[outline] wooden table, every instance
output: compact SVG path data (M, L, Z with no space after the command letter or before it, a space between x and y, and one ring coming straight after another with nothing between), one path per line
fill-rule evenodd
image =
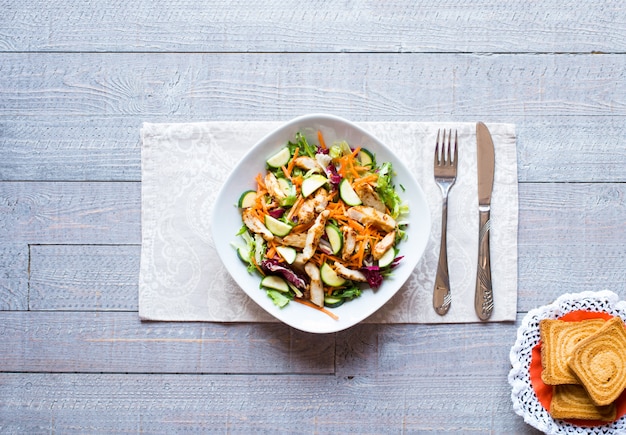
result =
M465 1L305 2L294 1L224 2L130 0L125 2L11 0L0 5L0 433L216 432L221 433L413 433L418 432L535 433L512 409L508 382L509 351L524 313L567 292L610 289L626 298L626 9L621 2L588 0L537 2L515 0ZM142 122L222 120L285 120L311 112L327 112L358 121L462 121L509 122L517 124L519 179L519 243L518 320L514 323L434 325L360 325L332 335L311 335L277 324L141 323L136 312L140 245L140 126Z

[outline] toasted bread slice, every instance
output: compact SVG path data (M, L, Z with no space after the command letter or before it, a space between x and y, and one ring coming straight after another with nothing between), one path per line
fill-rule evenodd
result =
M595 405L602 406L614 402L626 388L626 329L621 318L613 317L601 328L595 333L579 342L573 349L568 365L584 387Z
M593 403L583 386L579 385L556 385L554 389L549 411L552 417L556 419L576 419L589 420L612 421L616 419L616 408L614 404L599 407Z
M542 372L542 381L548 385L573 384L578 384L579 382L569 368L567 364L571 352L577 343L596 332L605 324L605 320L601 319L590 319L577 322L571 322L553 319L543 319L540 323L540 333L542 344L541 350Z

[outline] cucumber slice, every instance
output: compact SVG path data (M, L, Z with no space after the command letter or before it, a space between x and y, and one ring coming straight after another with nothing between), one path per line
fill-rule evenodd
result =
M328 263L324 263L320 269L320 276L322 281L327 285L333 287L338 287L345 284L346 280L338 275L332 267Z
M338 307L344 303L344 299L332 296L325 296L324 300L324 304L325 306L330 308L334 308Z
M344 178L341 181L339 187L339 192L342 200L347 204L351 206L356 206L362 204L361 200L353 188L348 180Z
M343 246L343 235L340 229L336 226L332 224L328 224L325 228L325 231L332 249L333 254L336 255L342 250Z
M257 192L253 190L249 190L242 193L238 201L238 207L241 208L246 208L251 207L255 203L257 196Z
M361 149L358 154L357 156L357 160L359 161L362 166L373 166L374 164L375 159L373 154L369 151L365 149Z
M396 257L396 251L394 247L390 247L382 256L378 261L378 266L381 267L385 267L390 265Z
M291 156L290 153L289 148L285 147L276 153L266 160L267 165L272 168L279 168L283 166L288 164Z
M269 215L265 215L265 225L270 232L275 235L279 237L283 237L287 235L291 230L292 226L273 217Z
M237 253L240 259L247 264L251 264L251 251L249 248L245 247L240 247L237 249Z
M289 292L289 286L286 280L281 277L273 275L268 275L263 278L260 283L261 287L263 287L276 290L284 293Z
M280 255L288 264L292 264L295 260L297 255L297 251L294 248L286 246L278 246L277 245L276 250Z
M309 177L304 179L302 183L301 190L303 196L307 197L328 182L328 180L325 176L318 174L314 174Z

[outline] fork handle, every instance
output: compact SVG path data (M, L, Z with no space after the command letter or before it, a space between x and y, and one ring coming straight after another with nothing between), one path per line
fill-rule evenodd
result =
M488 320L492 313L494 305L491 275L490 258L490 246L489 237L491 225L490 216L490 207L482 205L479 209L479 220L480 224L478 254L478 263L476 280L475 307L476 313L481 321Z
M445 315L449 310L451 303L447 251L447 195L443 198L442 207L441 239L439 257L434 289L433 294L433 306L436 312L440 315Z

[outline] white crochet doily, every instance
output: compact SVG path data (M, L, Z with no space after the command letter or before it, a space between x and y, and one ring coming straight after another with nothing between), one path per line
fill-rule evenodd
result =
M545 318L556 319L572 311L583 310L598 312L605 312L611 315L619 316L626 321L626 301L620 301L619 296L608 290L597 292L585 292L574 294L565 294L561 296L552 304L537 308L528 312L518 330L516 341L510 352L510 359L512 366L508 379L512 389L511 396L515 412L522 417L526 423L548 434L603 434L626 433L626 415L612 423L600 426L588 427L577 426L561 420L553 419L539 402L531 384L529 369L531 362L532 349L540 342L539 322Z

